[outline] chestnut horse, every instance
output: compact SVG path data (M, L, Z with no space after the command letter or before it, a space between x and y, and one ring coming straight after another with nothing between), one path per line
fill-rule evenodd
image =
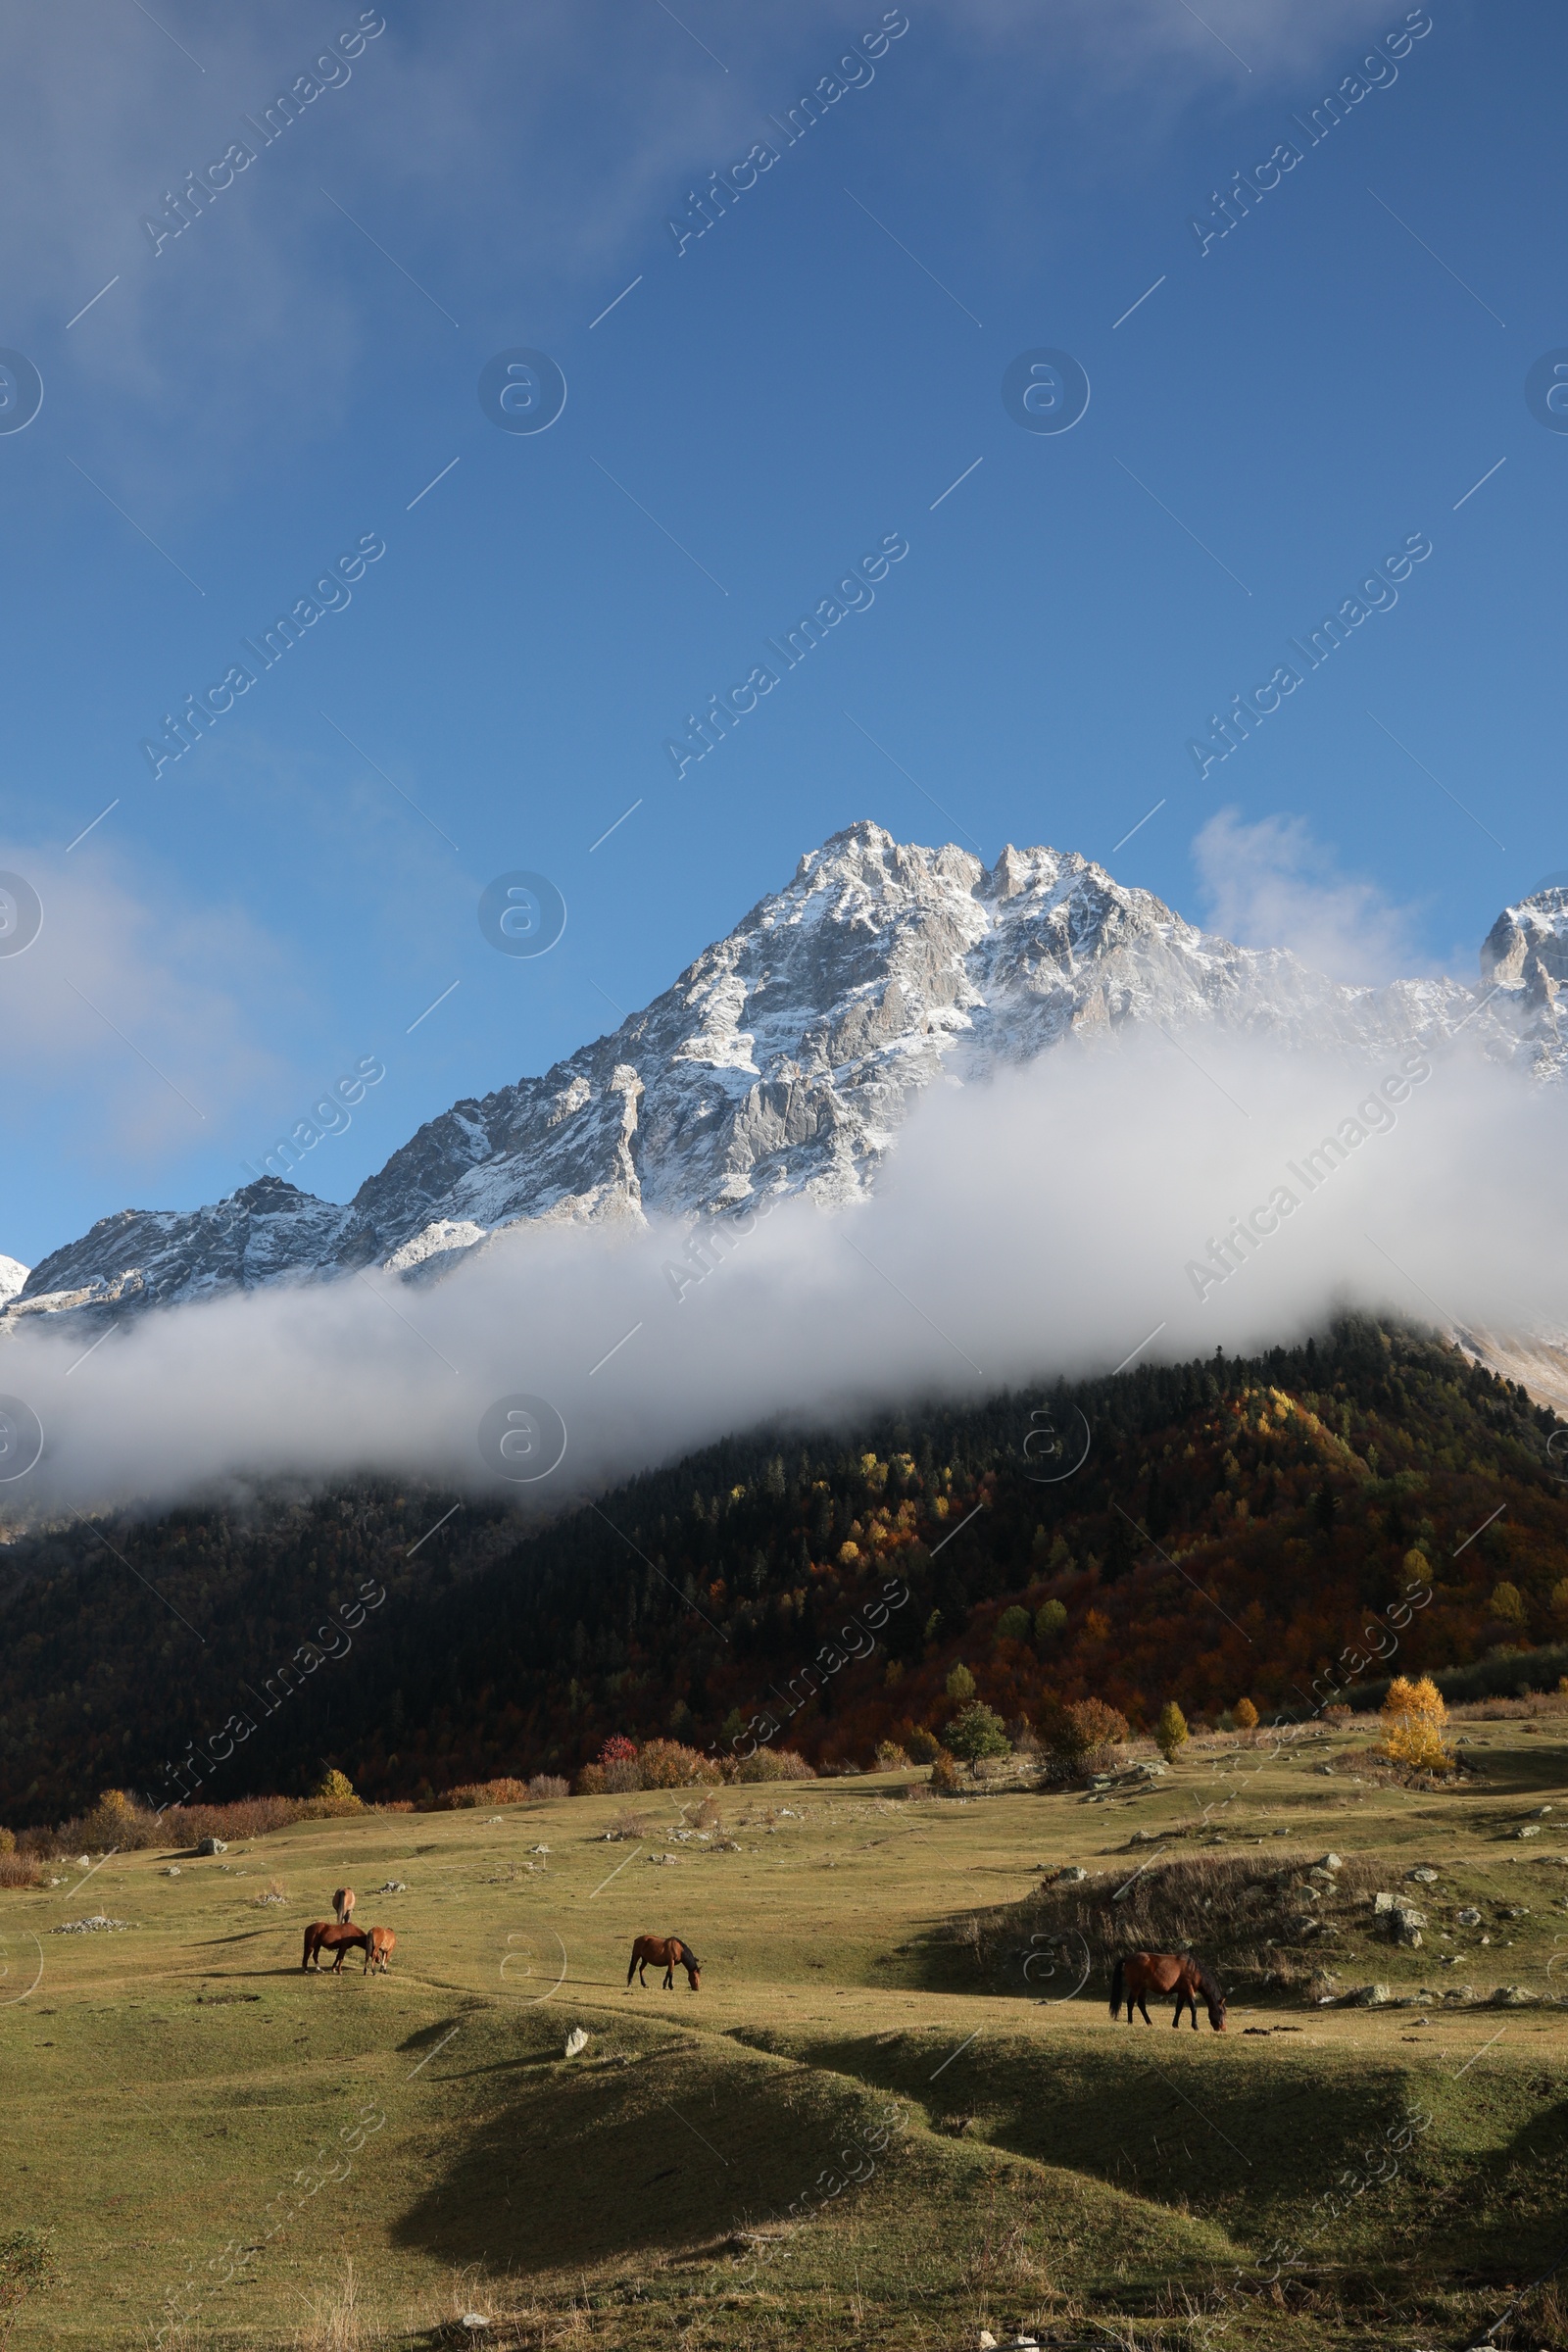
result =
M335 1891L332 1900L335 1921L342 1926L351 1923L356 1901L355 1891L349 1887L344 1887Z
M695 1993L700 1987L700 1962L689 1946L676 1936L662 1937L641 1935L634 1942L626 1982L629 1988L635 1973L641 1985L646 1984L644 1970L649 1963L664 1966L663 1990L673 1989L673 1971L678 1964L687 1970L690 1988Z
M1111 1983L1110 2015L1117 2019L1124 1998L1130 2025L1135 2001L1146 2023L1151 2023L1146 1998L1151 1991L1158 1995L1176 1991L1172 2025L1179 2029L1184 2007L1190 2008L1193 2031L1198 2029L1197 2001L1200 1994L1205 2003L1211 2028L1218 2033L1225 2030L1226 2003L1224 1994L1200 1963L1192 1956L1141 1952L1116 1959Z
M336 1955L332 1973L341 1973L343 1960L348 1950L362 1947L368 1955L370 1939L368 1934L349 1925L317 1921L306 1929L301 1966L303 1971L314 1961L318 1973L320 1964L319 1955L323 1950Z
M366 1947L365 1974L374 1969L379 1973L387 1972L390 1952L395 1947L396 1937L393 1931L374 1925L368 1932Z

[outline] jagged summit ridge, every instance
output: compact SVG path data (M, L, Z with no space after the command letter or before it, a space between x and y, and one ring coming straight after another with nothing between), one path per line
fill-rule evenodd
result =
M1336 1049L1357 1056L1448 1036L1465 1023L1490 1052L1554 1078L1562 1072L1554 998L1568 967L1568 890L1544 889L1499 916L1483 950L1484 991L1449 980L1397 982L1385 989L1338 985L1283 950L1248 951L1194 926L1148 891L1125 887L1078 853L1005 847L992 867L960 848L906 845L865 820L836 833L646 1007L545 1072L458 1103L420 1128L344 1206L319 1201L271 1177L196 1212L121 1211L41 1262L0 1313L0 1332L32 1315L168 1303L378 1265L428 1277L506 1225L721 1212L758 1193L803 1192L828 1204L861 1197L897 1139L913 1096L946 1069L959 1076L1033 1057L1067 1039L1109 1040L1126 1023L1213 1028L1266 1039L1283 1051Z

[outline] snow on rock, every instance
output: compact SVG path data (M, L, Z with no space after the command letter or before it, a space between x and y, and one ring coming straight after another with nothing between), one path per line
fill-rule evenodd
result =
M1554 1079L1565 1066L1556 1034L1556 994L1568 969L1568 889L1544 889L1500 915L1483 950L1481 990L1447 978L1371 987L1339 985L1283 950L1248 951L1195 927L1147 891L1125 888L1079 854L1006 847L992 868L959 848L903 845L875 823L858 822L806 856L786 889L765 898L645 1008L544 1073L460 1102L419 1129L344 1207L318 1200L272 1176L193 1213L123 1210L42 1261L10 1297L0 1286L0 1335L30 1314L77 1316L85 1327L133 1310L383 1265L413 1281L435 1279L501 1227L720 1214L759 1194L804 1193L829 1205L864 1197L921 1090L946 1071L956 1078L1036 1056L1069 1038L1108 1047L1129 1024L1215 1030L1263 1039L1279 1051L1337 1051L1355 1060L1441 1042L1464 1024L1491 1054Z
M11 1257L0 1254L0 1306L4 1304L21 1292L27 1279L29 1269Z

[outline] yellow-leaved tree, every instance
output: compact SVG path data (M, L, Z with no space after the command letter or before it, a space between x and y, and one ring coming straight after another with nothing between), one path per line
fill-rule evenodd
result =
M1447 1719L1446 1705L1431 1678L1424 1676L1414 1683L1402 1676L1395 1679L1382 1705L1383 1751L1390 1759L1422 1769L1441 1770L1452 1763L1443 1738Z

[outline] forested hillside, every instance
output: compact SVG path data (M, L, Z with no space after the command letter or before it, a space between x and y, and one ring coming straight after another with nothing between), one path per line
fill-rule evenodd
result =
M0 1551L0 1818L16 1826L63 1817L113 1784L162 1801L301 1788L333 1764L367 1796L416 1796L494 1775L573 1770L613 1732L728 1749L775 1738L822 1764L868 1761L877 1743L951 1714L945 1678L960 1660L1004 1718L1035 1717L1052 1699L1101 1695L1146 1729L1168 1696L1198 1719L1250 1696L1261 1711L1302 1713L1380 1672L1376 1650L1407 1672L1553 1641L1568 1631L1568 1490L1547 1444L1559 1423L1523 1394L1430 1338L1358 1318L1256 1361L1208 1360L873 1422L851 1435L737 1438L641 1478L529 1535L503 1506L373 1484L318 1498L273 1498L241 1512L217 1504L32 1536Z

